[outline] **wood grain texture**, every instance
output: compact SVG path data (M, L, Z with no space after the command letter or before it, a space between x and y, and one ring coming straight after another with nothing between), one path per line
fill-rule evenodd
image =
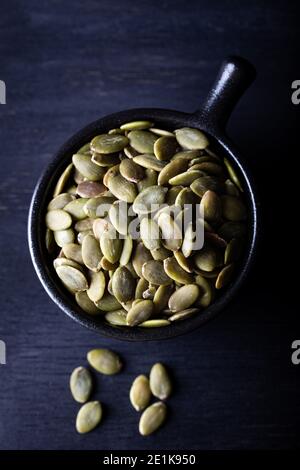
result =
M282 172L282 162L293 158L293 146L297 143L299 111L290 101L290 82L299 77L299 47L296 2L273 1L267 6L258 0L245 2L164 0L160 2L112 0L76 2L3 0L1 4L0 29L0 79L5 81L7 89L7 105L0 105L0 213L1 217L0 244L0 338L7 344L7 366L0 365L0 449L221 449L286 448L299 447L299 408L300 370L290 362L291 342L300 336L298 308L290 292L289 259L281 228L276 223L282 210L289 221L286 206L280 195L285 192L284 184L278 189L278 174ZM240 293L221 316L200 330L187 336L159 343L123 343L99 337L72 322L51 302L39 283L32 266L27 248L26 229L28 207L35 183L54 151L80 127L105 114L132 107L162 107L191 111L200 106L224 56L234 53L244 55L259 69L257 81L241 101L230 122L229 133L244 151L256 179L264 209L264 237L257 265ZM74 367L86 364L86 351L96 346L113 348L123 356L126 365L123 372L115 377L97 376L97 387L94 396L104 403L105 417L100 428L86 436L77 436L74 426L78 405L71 398L68 387L69 374ZM130 384L136 375L147 372L155 361L165 362L173 372L176 385L174 394L169 402L170 412L167 424L157 434L145 439L138 435L138 415L129 404L128 395Z

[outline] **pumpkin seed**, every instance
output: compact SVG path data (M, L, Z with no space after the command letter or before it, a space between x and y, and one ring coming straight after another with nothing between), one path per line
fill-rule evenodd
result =
M59 247L63 248L66 244L73 243L75 239L75 234L73 229L71 228L63 230L56 230L54 233L54 238L56 243Z
M209 146L209 142L205 134L198 129L185 127L175 131L175 135L178 142L183 148L190 150L199 150L204 149Z
M94 349L89 351L87 355L87 359L89 363L94 369L103 374L108 375L113 375L121 371L122 365L121 361L118 355L114 352L107 349Z
M75 196L71 194L67 193L62 193L52 199L48 205L47 209L49 210L47 211L62 209L66 206L65 205L75 199Z
M103 296L105 291L106 283L105 274L101 271L97 272L92 272L90 276L90 282L89 287L87 291L88 296L91 301L96 302L100 300Z
M164 260L164 269L166 273L171 279L180 284L189 284L193 282L193 276L189 273L184 270L178 263L175 257L171 257Z
M144 278L140 278L138 282L137 283L135 293L135 299L143 299L143 292L147 289L149 284L148 283Z
M220 289L224 287L229 284L232 279L232 275L234 271L234 264L230 264L226 266L220 271L220 272L216 280L216 281L215 285L216 289Z
M149 284L149 286L143 293L143 299L148 299L153 300L155 293L157 289L157 287L151 284Z
M227 179L224 184L225 184L225 190L227 194L232 196L239 197L240 195L239 189L237 187L230 179Z
M157 402L146 408L142 415L140 419L139 426L139 431L141 435L146 436L154 432L162 425L166 418L167 410L166 405L162 402Z
M246 215L247 213L246 208L242 201L238 198L233 196L225 195L221 197L222 205L222 209L223 215L226 219L231 221L238 222L246 219Z
M123 201L115 201L111 206L109 212L109 217L112 224L119 233L123 235L127 235L128 233L128 226L130 222L130 218L128 214L128 204Z
M137 195L137 192L135 184L126 180L122 175L119 174L109 178L108 183L108 187L112 194L119 199L128 203L132 203L135 199Z
M124 131L142 130L147 129L153 126L153 123L149 121L145 120L143 121L134 121L126 123L120 126L120 129Z
M53 194L53 198L54 198L63 192L63 191L71 176L73 169L73 163L70 163L63 172L59 178L56 184Z
M165 319L154 319L150 320L147 320L137 326L147 328L157 328L166 326L170 325L170 321L169 321Z
M119 309L119 310L112 311L105 314L105 317L106 321L112 325L117 326L126 326L127 324L126 320L127 312L127 311L123 309Z
M195 284L186 284L178 289L170 296L168 304L170 310L175 313L179 312L186 309L190 307L195 303L199 296L200 292L199 287Z
M106 187L101 183L94 181L83 181L82 183L78 184L77 189L77 193L80 197L87 198L99 197L100 196L106 191Z
M83 261L87 268L95 272L100 271L101 267L100 263L103 255L100 249L99 242L96 238L91 235L87 235L83 240L82 245L82 255Z
M142 270L142 266L145 265L143 264L153 259L152 258L151 254L149 251L143 244L144 243L138 243L135 249L134 254L132 260L133 267L135 271L139 277L143 277Z
M187 162L188 163L199 156L200 154L201 156L201 151L199 150L183 150L185 151L180 151L175 154L172 159L172 160L176 160L180 158L186 160Z
M140 130L133 130L128 134L128 138L130 142L131 147L132 147L137 151L143 154L144 153L153 153L154 148L154 144L157 139L157 136L148 131Z
M102 407L100 401L89 402L84 404L80 409L77 415L76 422L76 429L80 434L87 433L91 431L96 427L97 427L100 422L102 418Z
M246 230L245 225L239 222L225 222L219 229L218 233L220 237L224 238L226 241L230 241L233 238L242 238L245 236Z
M100 241L100 247L103 254L108 261L113 264L119 261L122 251L122 240L119 238L117 238L117 234L111 229L105 231L101 234Z
M186 258L185 257L181 251L175 251L174 254L174 256L177 262L182 269L188 273L191 273L193 270L190 261Z
M150 250L154 250L159 249L160 245L160 231L158 226L156 223L153 219L149 219L145 217L146 218L143 218L140 224L140 236L146 248Z
M193 181L193 182L190 186L190 187L194 193L201 197L204 195L206 191L210 190L218 193L222 190L222 185L220 181L215 177L211 176L203 176Z
M209 221L210 222L217 222L220 218L222 214L222 210L221 201L217 194L211 190L207 190L204 194L201 200L200 205L200 213L202 213L205 219Z
M83 268L80 264L73 260L65 258L64 256L59 255L59 257L54 260L53 263L54 268L57 269L57 267L65 265L73 267L77 269L82 272L83 272Z
M130 401L132 405L136 411L141 411L145 409L148 405L150 401L151 397L151 393L148 378L144 375L139 375L133 382L131 386L130 391L129 398L130 396Z
M135 326L149 319L152 315L154 311L154 305L152 301L153 300L140 300L138 303L133 306L132 307L128 312L127 317L127 324L130 326Z
M123 151L124 151L125 156L131 159L138 155L138 152L136 150L129 146L125 147Z
M118 164L109 168L105 173L103 177L103 184L107 187L108 187L108 183L110 179L118 175L119 173L119 164Z
M172 251L169 250L162 246L154 250L151 250L151 254L154 260L163 260L167 258L172 255Z
M86 218L78 221L74 223L74 229L78 232L83 231L90 230L94 227L93 226L94 219L90 218Z
M170 278L166 273L164 269L164 266L162 262L158 260L151 260L143 264L142 269L142 273L144 278L150 283L156 285L164 285L172 283Z
M128 138L123 135L119 134L102 134L93 138L90 145L93 152L107 154L118 152L124 149L128 144Z
M145 176L142 180L137 183L138 192L140 193L141 192L145 189L151 186L157 185L157 172L154 170L149 168L145 168Z
M182 242L182 236L181 231L176 223L169 214L165 213L161 213L158 218L158 224L161 230L162 236L163 241L164 239L164 245L168 250L176 251L180 249Z
M219 266L222 264L222 254L216 249L210 246L205 246L195 255L194 260L195 264L200 270L209 272L213 271Z
M49 254L51 254L55 253L56 249L56 248L53 231L48 228L46 229L45 240L46 248Z
M111 229L111 225L107 220L99 218L98 218L93 221L93 232L96 239L100 240L102 233Z
M77 303L81 308L82 310L90 315L98 315L102 313L90 299L87 294L87 291L81 291L75 293L75 299Z
M197 313L199 313L199 308L189 308L187 309L186 309L174 314L168 318L170 322L180 321L190 317L196 314Z
M158 314L160 312L167 307L168 303L168 301L174 289L173 283L168 285L160 285L156 291L154 295L153 301L155 310Z
M120 309L121 305L114 296L108 293L105 293L103 297L99 300L95 302L96 307L101 310L104 312L109 312Z
M185 258L187 258L192 254L196 236L196 233L193 228L192 222L190 222L187 227L185 232L181 250Z
M164 201L167 190L166 188L159 186L150 186L142 191L135 199L132 207L134 212L139 215L146 214L152 212L157 209L160 205L164 203Z
M224 264L226 265L238 261L242 254L243 248L243 244L242 240L237 238L237 239L234 238L230 240L230 241L227 245L225 250L224 259Z
M155 128L151 127L149 130L154 134L161 136L167 136L174 137L174 134L171 132L163 129Z
M79 270L71 266L66 265L62 265L55 268L58 276L66 287L72 292L76 293L75 292L87 290L88 286L87 280L84 274Z
M83 154L90 154L90 144L89 142L85 144L78 150L77 154L78 153Z
M137 156L133 158L133 161L139 165L145 168L150 169L157 171L161 171L166 165L167 163L163 161L158 160L156 157L151 154L143 154Z
M204 277L199 274L195 276L195 280L196 284L200 287L201 291L200 296L197 302L197 305L204 307L208 307L211 303L214 297L214 292L212 286L208 280Z
M120 266L125 266L129 263L133 249L133 241L130 235L127 235L123 242L123 248L120 257L119 262Z
M81 403L85 403L88 399L91 393L92 389L92 380L90 372L84 367L77 367L72 373L70 379L70 387L71 393L75 401Z
M55 209L57 210L51 210L47 212L46 217L46 227L54 231L59 230L64 230L69 228L72 224L72 219L70 215L66 211L59 209Z
M153 150L155 157L159 160L170 160L171 158L175 153L178 145L176 140L174 136L173 135L171 136L162 136L160 137L155 141Z
M135 289L136 285L135 281L130 272L127 268L123 266L118 268L115 272L112 279L112 287L113 293L116 298L119 302L126 302L134 298Z
M79 198L70 202L65 206L64 211L68 212L73 218L75 220L81 220L86 218L86 214L84 210L85 205L89 199L85 198Z
M115 197L99 196L97 197L88 199L83 208L83 210L87 217L94 218L99 217L99 218L103 217L107 217L110 207L115 201Z
M168 183L170 179L183 172L187 169L188 165L188 161L182 158L178 158L174 160L173 160L161 169L158 179L158 184L160 185L164 185Z
M175 205L180 206L178 207L183 207L186 205L191 205L197 203L195 195L191 189L189 188L182 188L180 192L178 194L175 201Z
M150 372L149 381L151 391L153 395L161 400L164 400L169 397L172 391L172 386L170 378L168 373L164 365L160 363L155 363L152 367Z
M202 172L198 170L189 170L187 171L179 174L169 179L169 184L178 186L179 185L186 186L190 186L191 183L198 178L204 175L203 174Z
M238 187L241 192L243 192L243 188L237 175L231 163L228 159L224 158L224 163L227 169L229 175L234 184Z
M120 174L127 180L131 182L136 183L142 180L145 176L145 172L144 168L139 165L132 160L126 159L124 159L120 164L119 171L120 169Z
M92 161L90 155L76 154L71 158L75 167L83 176L89 180L94 181L99 181L103 176L105 172L105 169L97 165L93 162Z
M119 163L120 162L119 153L114 154L110 153L109 154L101 153L93 153L92 158L91 157L92 162L101 167L110 167Z
M214 175L219 176L223 175L223 170L222 166L217 163L209 161L207 162L203 162L198 164L198 170L199 170L208 174L209 175Z

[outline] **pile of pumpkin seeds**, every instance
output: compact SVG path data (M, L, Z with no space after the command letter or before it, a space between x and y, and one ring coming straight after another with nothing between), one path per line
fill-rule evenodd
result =
M57 276L87 314L102 316L104 321L116 327L171 327L172 323L199 314L214 301L218 291L230 283L241 258L247 233L247 211L243 196L243 189L231 162L213 153L207 136L196 128L181 128L173 132L155 127L153 123L146 121L134 121L96 136L73 155L72 161L59 177L46 213L46 246L51 255ZM196 244L197 234L203 231L203 245ZM188 224L181 223L189 215Z
M166 404L161 400L165 400L170 396L172 389L171 381L168 373L164 365L160 363L157 363L152 366L149 378L144 375L139 375L133 382L130 391L130 400L132 405L136 411L143 411L139 423L139 431L141 435L146 436L153 433L162 425L166 418L167 412ZM154 403L149 406L152 395L160 400Z

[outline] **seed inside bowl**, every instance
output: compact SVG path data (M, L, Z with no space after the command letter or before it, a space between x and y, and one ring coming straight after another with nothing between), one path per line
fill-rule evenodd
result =
M248 212L243 193L243 186L232 162L219 156L212 150L208 136L202 130L187 127L173 130L162 129L154 123L145 120L121 124L119 129L108 129L77 150L69 164L59 177L45 215L45 243L58 278L86 314L103 316L103 321L117 328L171 328L176 321L189 321L190 317L201 314L216 298L222 290L232 283L245 249Z

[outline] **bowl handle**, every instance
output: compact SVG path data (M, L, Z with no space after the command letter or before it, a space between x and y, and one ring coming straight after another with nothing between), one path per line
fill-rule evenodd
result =
M194 113L194 116L200 120L206 122L208 126L221 130L225 129L229 118L235 106L242 95L254 80L256 75L256 71L253 65L245 59L237 56L229 56L222 64L217 78L206 99L202 108Z

